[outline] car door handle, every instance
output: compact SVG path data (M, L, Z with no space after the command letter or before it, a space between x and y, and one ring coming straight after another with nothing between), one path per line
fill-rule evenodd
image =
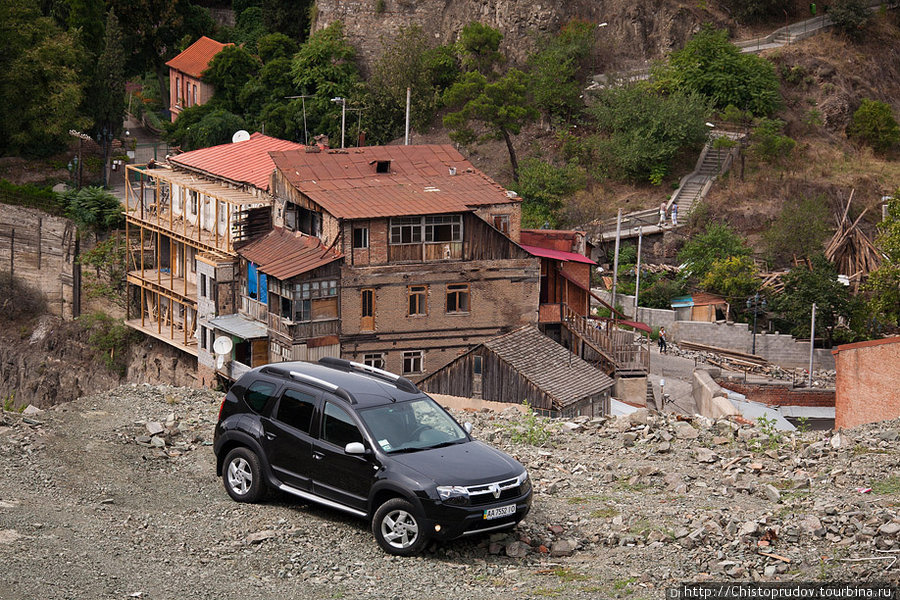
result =
M265 435L268 440L274 440L277 436L273 433L268 433L268 431Z
M323 454L319 452L313 452L312 454L313 458L317 460L321 460L324 458L324 454Z

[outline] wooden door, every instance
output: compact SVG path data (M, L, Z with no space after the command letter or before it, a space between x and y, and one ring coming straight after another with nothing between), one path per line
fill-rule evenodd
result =
M373 289L365 289L361 291L361 318L360 329L363 331L374 331L375 327L375 319L374 315L375 307L375 298Z

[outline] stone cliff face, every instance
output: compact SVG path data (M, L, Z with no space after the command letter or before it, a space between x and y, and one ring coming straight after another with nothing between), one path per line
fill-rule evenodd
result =
M597 66L601 70L631 67L662 56L673 49L678 49L703 22L720 20L716 16L694 5L687 5L671 0L656 0L641 2L622 0L593 1L583 0L318 0L313 30L322 29L337 20L343 21L346 34L359 53L361 64L365 70L381 52L381 40L392 38L402 26L419 25L437 44L453 43L464 25L476 20L498 29L504 34L503 49L514 63L522 64L538 35L545 33L554 33L570 19L582 19L599 24L608 23L598 34L598 50L602 59Z

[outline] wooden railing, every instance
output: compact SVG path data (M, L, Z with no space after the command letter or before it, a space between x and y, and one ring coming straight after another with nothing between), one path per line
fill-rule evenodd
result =
M340 334L340 319L331 319L318 321L300 322L295 323L282 318L281 316L273 313L268 313L268 328L290 338L291 340L299 342L307 339Z
M607 321L605 330L598 327L589 319L575 312L567 305L563 304L561 308L563 325L571 332L596 351L618 371L643 371L649 373L649 348L634 340L634 332L616 328L613 321Z

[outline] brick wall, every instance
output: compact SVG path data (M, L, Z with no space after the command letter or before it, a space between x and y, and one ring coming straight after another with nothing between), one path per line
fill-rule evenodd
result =
M716 377L715 381L724 388L743 394L749 400L773 406L835 407L835 389L817 389L795 388L789 383L744 383Z
M857 425L900 417L900 336L886 339L839 346L834 352L837 373L836 384L836 411L835 428L852 427Z

